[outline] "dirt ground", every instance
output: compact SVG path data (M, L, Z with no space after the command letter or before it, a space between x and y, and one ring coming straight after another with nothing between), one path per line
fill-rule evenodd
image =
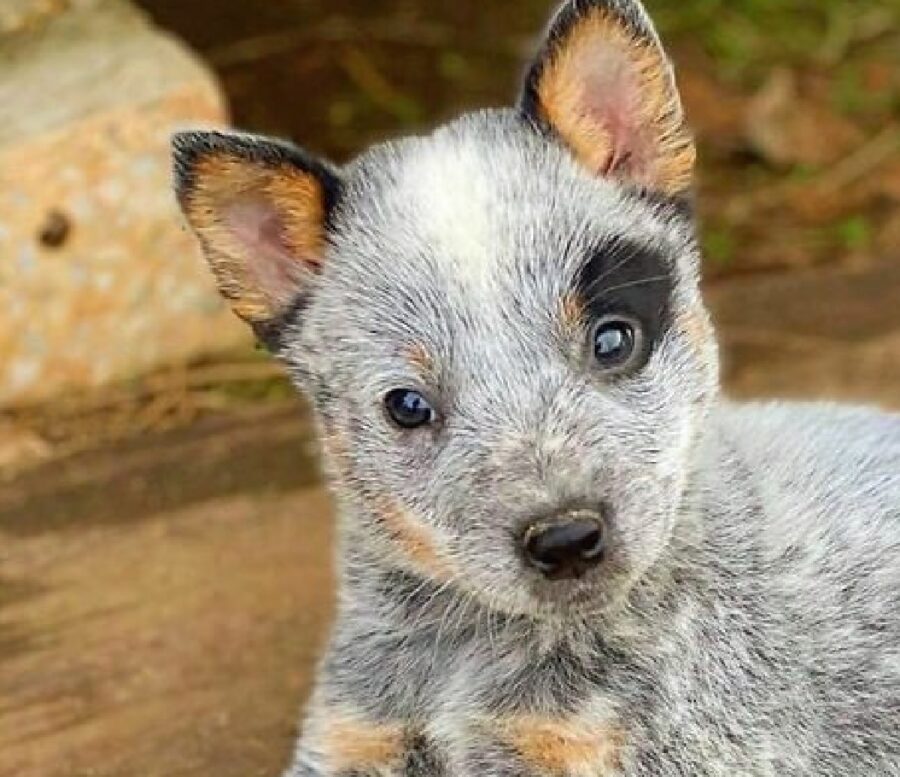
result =
M174 777L178 775L277 775L288 757L298 712L329 614L331 525L328 499L320 488L303 486L310 475L306 426L296 407L223 423L209 423L84 455L34 471L12 488L0 489L0 774L4 777Z
M332 507L318 479L310 421L278 372L261 354L239 353L201 364L179 365L93 395L61 398L50 406L14 408L0 413L0 777L272 777L284 766L331 612ZM679 60L682 86L703 154L700 188L707 258L707 293L722 335L724 380L733 396L843 399L900 408L900 27L893 2L835 0L657 0L651 4ZM534 32L542 23L550 0L504 3L423 4L399 0L290 0L262 5L235 0L142 0L141 4L200 51L220 75L241 127L287 135L344 160L372 139L422 126L461 109L507 100Z

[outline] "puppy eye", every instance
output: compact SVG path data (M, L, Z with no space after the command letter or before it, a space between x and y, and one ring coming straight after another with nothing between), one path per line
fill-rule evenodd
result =
M632 320L621 318L608 317L600 320L594 327L592 340L593 354L597 364L602 370L620 372L632 366L636 360L640 356L642 335L639 325Z
M399 427L403 429L415 429L429 424L434 421L435 413L431 406L421 393L408 389L397 389L389 392L384 399L385 409L390 419Z

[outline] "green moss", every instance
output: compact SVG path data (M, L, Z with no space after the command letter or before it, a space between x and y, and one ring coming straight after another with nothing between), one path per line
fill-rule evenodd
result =
M722 227L712 227L705 230L703 237L703 247L705 258L710 262L721 267L726 267L731 264L734 259L736 251L736 242L733 234L729 229Z
M450 50L442 52L439 58L438 63L440 74L446 79L450 81L459 81L465 78L469 74L471 69L469 60L466 56L459 52Z
M777 0L647 0L648 7L665 37L675 42L690 40L701 45L727 78L754 81L776 64L797 64L814 63L827 58L832 51L840 51L853 36L858 20L871 13L892 13L900 25L900 9L891 9L885 0L795 0L789 3Z
M854 215L838 223L835 228L838 239L846 250L854 251L868 248L872 240L872 225L864 215Z

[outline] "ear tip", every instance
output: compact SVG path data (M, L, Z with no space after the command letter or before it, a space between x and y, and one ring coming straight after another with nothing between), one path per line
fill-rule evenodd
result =
M187 130L175 132L171 137L171 149L175 186L180 196L189 191L193 184L196 165L204 157L215 154L229 156L248 162L269 166L291 165L322 178L338 178L337 170L330 164L307 153L288 141L239 132L208 130Z
M274 140L266 143L260 138L244 133L228 131L195 129L177 131L172 134L170 140L174 186L179 199L183 199L194 187L196 166L204 158L217 153L251 161L262 161L267 147L274 145Z
M653 29L651 19L642 0L565 0L554 16L554 22L560 22L568 18L581 17L593 11L605 12L617 18L642 33L647 33Z
M194 181L194 171L196 164L201 157L221 146L221 141L224 137L222 133L212 131L192 130L174 132L170 139L170 144L174 185L177 196L181 199L192 189Z
M216 136L221 134L214 131L194 130L175 131L170 138L171 150L174 158L187 161L213 149L216 144Z
M641 0L564 0L557 8L550 19L541 48L536 57L526 70L524 81L520 92L518 106L520 112L533 120L541 118L538 108L537 85L547 61L581 21L596 12L607 15L615 20L636 39L642 39L660 46L659 38L651 18Z
M641 0L566 0L551 20L549 35L551 43L557 42L568 35L578 22L593 13L599 13L614 20L634 38L648 40L658 44L659 40L655 25Z

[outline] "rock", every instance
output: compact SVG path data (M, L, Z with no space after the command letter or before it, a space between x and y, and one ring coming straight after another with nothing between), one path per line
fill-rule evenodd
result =
M169 135L180 126L224 122L226 115L219 89L206 69L179 42L151 27L143 16L122 0L69 0L63 12L43 14L40 24L26 25L0 38L0 404L42 399L72 388L90 388L158 366L246 342L247 335L222 307L192 238L185 231L170 190ZM51 8L53 1L16 3L22 12Z
M53 17L72 7L76 0L4 0L0 7L0 35L20 32L26 30L34 30L40 27ZM95 0L77 0L82 5Z
M52 452L52 446L35 432L11 423L0 420L0 473L13 468L31 464L48 458Z

